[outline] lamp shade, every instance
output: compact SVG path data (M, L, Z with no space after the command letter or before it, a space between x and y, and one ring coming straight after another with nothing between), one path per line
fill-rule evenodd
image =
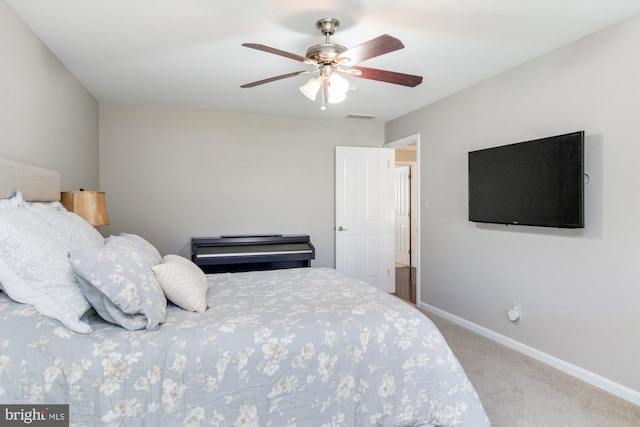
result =
M61 202L68 211L73 212L82 217L93 226L108 225L109 221L106 209L106 198L104 192L90 191L72 191L61 193Z
M312 77L303 85L299 87L300 91L308 98L313 101L315 101L318 92L321 85L321 79L317 77Z
M329 97L328 102L333 103L341 102L346 98L346 94L350 86L348 81L337 72L333 72L329 77L328 81L328 85Z

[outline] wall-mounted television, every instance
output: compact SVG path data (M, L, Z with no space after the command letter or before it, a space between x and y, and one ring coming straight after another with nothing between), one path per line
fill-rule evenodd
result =
M507 224L564 228L584 228L584 130L571 133L468 152L468 194L469 220L473 222Z

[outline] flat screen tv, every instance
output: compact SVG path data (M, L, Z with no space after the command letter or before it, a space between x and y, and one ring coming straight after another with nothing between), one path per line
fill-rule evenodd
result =
M469 220L473 222L507 224L564 228L584 228L584 131L572 133L468 152L468 194Z

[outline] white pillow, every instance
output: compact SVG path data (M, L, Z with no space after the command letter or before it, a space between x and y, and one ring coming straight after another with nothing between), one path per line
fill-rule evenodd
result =
M207 307L206 296L208 288L208 282L205 275L201 269L191 261L178 255L169 254L164 256L163 263L152 267L152 269L165 295L171 302L185 310L204 313Z
M65 236L72 244L74 249L79 249L88 250L101 248L104 242L104 238L98 230L77 214L67 211L60 202L52 202L50 203L28 203L25 209L29 209L35 212L40 216L55 229Z
M64 211L68 211L61 202L57 201L53 201L51 202L25 202L20 206L30 207L39 210L45 210Z
M71 268L68 263L67 252L73 248L74 244L46 221L36 211L21 207L12 209L0 210L0 261L0 287L15 301L32 305L40 313L58 320L71 330L82 333L91 333L91 327L80 319L90 307L80 290Z
M0 199L0 209L10 209L19 207L24 206L25 203L23 199L22 193L18 190L13 196L4 199Z

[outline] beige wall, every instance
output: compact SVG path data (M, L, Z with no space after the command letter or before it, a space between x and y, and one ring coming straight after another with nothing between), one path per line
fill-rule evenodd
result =
M341 120L335 121L309 120L178 109L100 105L100 182L107 195L111 225L102 230L108 234L125 231L141 234L155 244L163 254L170 253L190 254L189 241L192 236L214 236L222 234L261 234L266 233L309 234L316 248L316 266L334 266L334 149L335 145L366 146L383 146L384 124L376 121Z
M59 171L63 190L81 188L98 189L98 103L12 11L4 1L0 1L0 127L2 134L0 141L0 157Z
M421 210L422 265L421 294L422 302L605 378L636 391L631 393L637 400L640 395L640 308L640 261L640 214L638 161L640 154L638 119L640 115L640 20L638 16L386 124L386 140L391 141L418 132L421 137L421 197L428 199L428 208ZM467 152L473 150L583 129L586 133L586 170L592 181L585 186L586 226L584 230L563 230L528 227L472 224L467 219ZM514 300L521 303L523 314L519 327L508 321L506 311Z

